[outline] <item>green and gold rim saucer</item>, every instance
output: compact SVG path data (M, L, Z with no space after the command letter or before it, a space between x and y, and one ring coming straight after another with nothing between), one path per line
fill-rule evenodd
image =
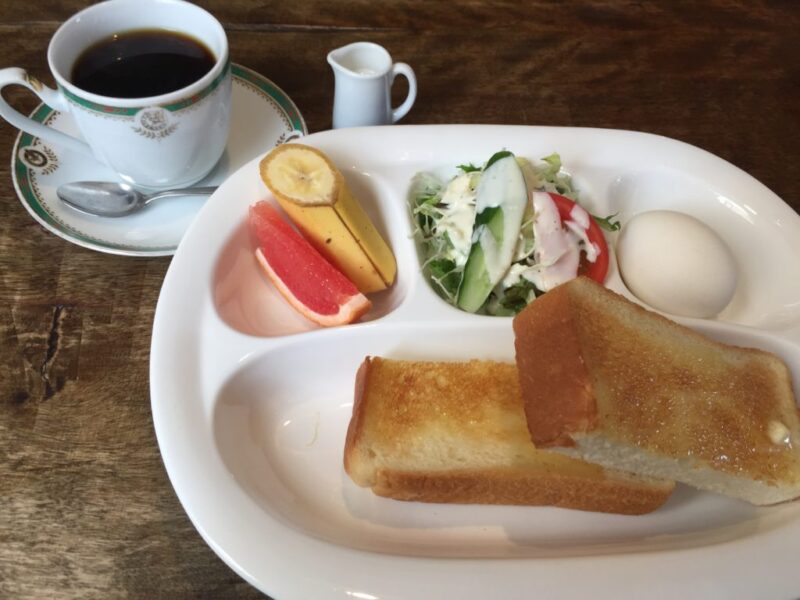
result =
M186 230L207 198L189 196L154 204L146 209L128 216L114 219L95 217L75 211L58 200L55 190L63 183L85 180L119 181L117 175L109 168L88 157L68 151L25 132L20 132L14 145L12 157L12 176L18 197L33 218L55 235L80 246L101 252L129 256L157 256L172 255ZM233 64L232 109L229 138L223 157L209 175L196 185L220 185L225 178L254 157L288 140L308 134L305 121L294 103L284 91L267 78L241 65ZM41 104L29 116L36 121L71 135L79 135L71 116Z

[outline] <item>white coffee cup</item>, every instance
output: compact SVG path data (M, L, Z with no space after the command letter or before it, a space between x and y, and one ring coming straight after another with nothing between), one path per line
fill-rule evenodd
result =
M335 77L335 86L333 116L333 128L393 124L406 115L415 101L417 90L415 74L410 66L404 63L393 63L390 55L386 49L377 44L369 42L356 42L329 52L327 59L333 69ZM394 110L391 106L391 87L397 74L404 76L408 79L409 90L405 101Z
M124 181L137 186L149 188L181 187L198 181L212 169L224 151L228 134L231 100L231 72L227 39L221 24L205 10L182 0L107 0L81 11L68 20L56 31L48 47L48 64L57 84L57 90L46 87L37 78L18 68L0 69L0 88L13 84L25 86L36 94L48 106L71 115L78 127L83 140L62 133L36 122L13 109L0 96L0 115L13 125L50 143L90 155L115 170ZM78 88L71 81L71 69L82 52L92 44L118 33L143 29L157 29L186 34L202 42L213 54L216 60L213 68L200 79L184 88L163 95L140 98L117 98L97 95Z

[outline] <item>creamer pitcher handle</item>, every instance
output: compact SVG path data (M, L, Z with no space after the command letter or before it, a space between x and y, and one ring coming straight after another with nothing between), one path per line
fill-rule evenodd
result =
M11 124L19 129L72 151L78 152L89 156L93 156L91 149L84 141L56 130L25 116L9 105L0 95L0 115ZM43 85L38 79L30 75L23 69L12 67L10 68L0 69L0 90L9 85L21 85L27 88L37 95L42 102L56 110L67 111L68 107L66 101L59 92Z
M392 122L395 123L404 117L408 113L415 101L417 92L417 84L415 75L413 70L407 63L395 63L392 68L392 83L397 75L401 75L407 78L409 88L407 97L403 103L398 107L392 110Z

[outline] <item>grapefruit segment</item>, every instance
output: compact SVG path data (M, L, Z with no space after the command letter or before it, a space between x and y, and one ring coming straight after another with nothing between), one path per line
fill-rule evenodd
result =
M250 207L249 218L250 228L257 245L256 256L261 267L278 290L293 307L311 321L323 326L330 326L351 323L363 315L371 306L370 302L349 279L334 267L307 241L288 224L268 202L261 200Z

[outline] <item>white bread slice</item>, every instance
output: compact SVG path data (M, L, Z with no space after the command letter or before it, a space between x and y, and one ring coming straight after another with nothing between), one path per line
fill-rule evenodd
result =
M564 452L604 466L676 481L764 505L800 497L800 425L789 370L777 356L761 350L728 346L711 340L635 304L588 279L580 277L541 296L514 318L516 356L528 426L533 442L540 446L561 446Z
M348 429L344 457L345 469L356 484L371 488L375 494L401 500L452 503L550 505L584 510L639 515L654 510L669 498L674 482L658 481L608 470L552 452L538 451L530 441L522 405L515 365L475 360L467 363L421 362L366 358L357 375L353 415Z

